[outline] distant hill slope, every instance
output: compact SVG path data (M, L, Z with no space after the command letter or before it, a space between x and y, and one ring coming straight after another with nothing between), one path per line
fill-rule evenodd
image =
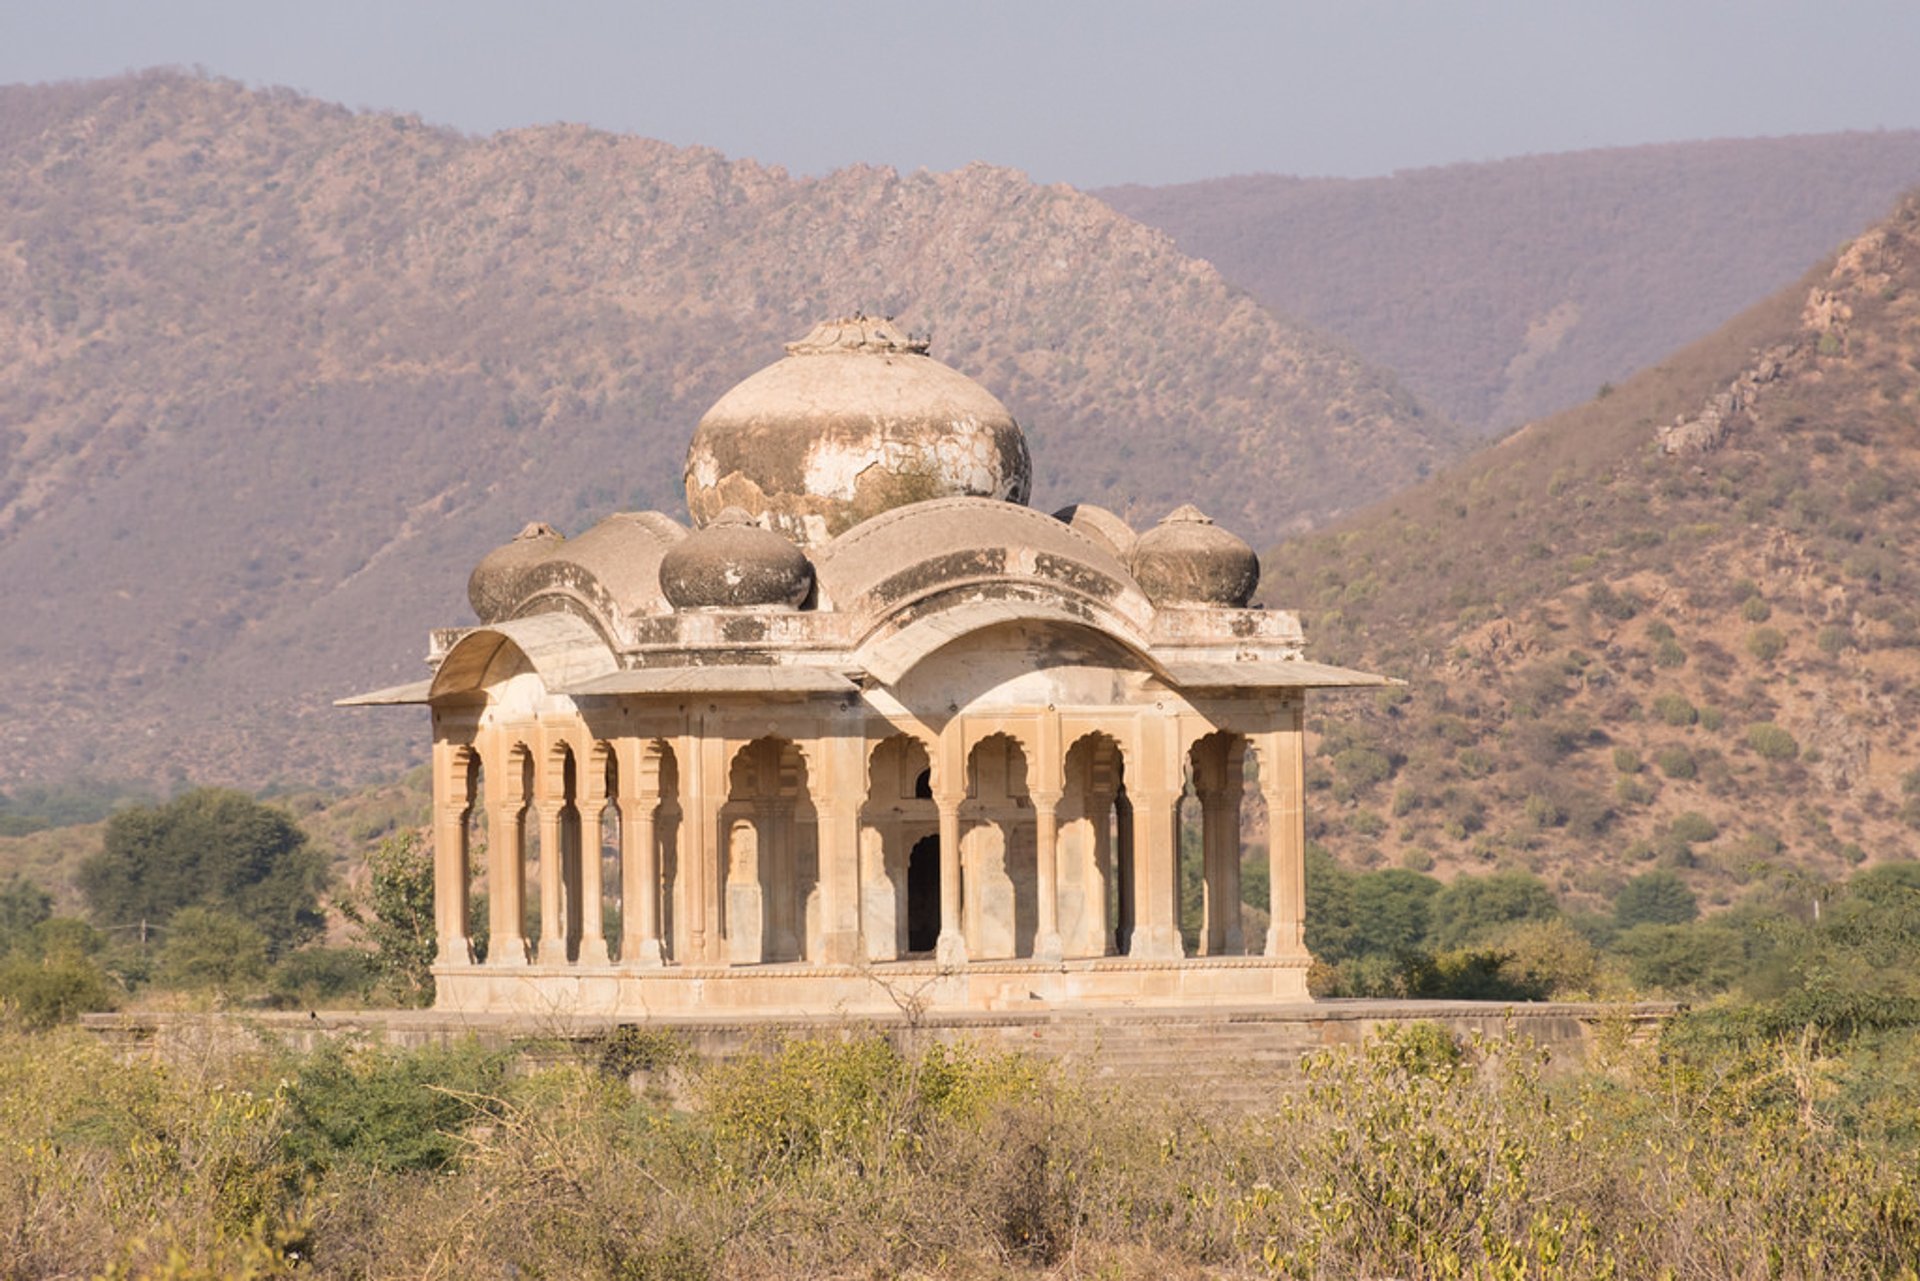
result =
M1366 359L1389 367L1439 411L1487 436L1573 405L1715 329L1883 214L1899 193L1920 183L1920 130L1643 146L1416 170L1364 181L1247 176L1158 188L1120 187L1095 192L1121 212L1171 233L1184 251L1206 259L1270 308L1339 335Z
M1463 869L1517 865L1549 875L1567 892L1604 901L1627 875L1658 863L1682 869L1720 902L1756 876L1920 854L1920 475L1920 196L1823 267L1599 400L1535 425L1406 493L1273 552L1262 593L1304 609L1314 657L1406 675L1412 686L1376 699L1323 699L1315 726L1323 733L1312 768L1314 834L1348 860Z
M1449 432L1388 378L1305 330L1279 321L1169 241L1082 194L983 165L944 175L858 168L803 182L748 161L570 126L475 138L275 92L169 72L94 83L0 89L0 599L0 779L177 772L204 781L312 780L400 763L426 742L417 714L335 712L331 697L417 676L427 628L466 620L464 577L481 554L536 518L575 532L612 509L680 509L683 448L701 411L817 319L861 307L934 332L934 355L982 380L1014 409L1035 446L1039 507L1084 498L1146 525L1191 497L1228 525L1267 540L1412 480L1450 448Z

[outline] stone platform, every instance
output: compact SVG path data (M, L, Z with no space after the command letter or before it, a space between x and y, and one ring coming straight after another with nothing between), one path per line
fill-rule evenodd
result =
M89 1015L83 1026L131 1051L166 1055L237 1051L271 1039L301 1050L337 1036L363 1036L406 1047L450 1043L471 1037L496 1046L520 1045L533 1058L584 1049L623 1025L671 1032L701 1059L732 1058L789 1036L883 1034L904 1047L958 1042L1043 1056L1099 1081L1183 1089L1227 1105L1252 1106L1296 1082L1302 1056L1317 1049L1358 1044L1385 1026L1422 1021L1437 1023L1458 1035L1522 1036L1546 1049L1557 1067L1578 1064L1604 1029L1629 1037L1651 1035L1678 1007L1668 1004L1525 1003L1335 1000L1228 1007L920 1014L909 1010L855 1017L667 1015L644 1019L597 1016L455 1015L433 1010L192 1014L165 1012Z

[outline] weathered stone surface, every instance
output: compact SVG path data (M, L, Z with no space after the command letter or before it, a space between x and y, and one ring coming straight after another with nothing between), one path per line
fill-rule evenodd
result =
M696 526L709 522L726 506L737 506L803 545L820 543L885 510L929 499L967 494L1024 504L1031 487L1031 463L1024 435L1007 408L976 382L926 355L926 343L908 337L888 321L857 317L820 324L804 339L789 345L787 357L749 377L723 396L700 421L688 451L686 482L688 509Z
M1218 526L1190 503L1177 509L1136 540L1132 557L1132 574L1156 605L1198 605L1242 607L1250 601L1259 581L1259 557L1245 541Z
M797 608L812 591L814 569L791 540L757 526L739 507L722 510L712 523L679 542L660 560L659 581L666 598L676 609L717 608Z
M510 617L522 597L521 583L525 572L555 552L566 540L554 527L543 522L533 522L525 526L515 538L485 556L470 575L468 586L469 603L483 624Z

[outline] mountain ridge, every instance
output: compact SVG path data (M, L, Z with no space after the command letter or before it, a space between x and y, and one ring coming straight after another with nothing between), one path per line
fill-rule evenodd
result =
M478 138L276 92L163 71L91 85L5 89L0 155L0 590L35 607L1 615L0 779L175 772L222 783L356 776L412 759L425 741L394 716L336 713L331 698L416 676L427 629L467 618L461 586L479 556L533 519L575 532L615 509L657 508L679 515L683 450L701 411L820 317L859 307L935 333L934 356L980 380L1016 411L1036 454L1036 507L1095 501L1145 527L1204 485L1210 515L1259 539L1314 522L1416 476L1456 446L1453 429L1335 343L1272 316L1206 266L1086 195L982 164L940 175L862 167L807 180L720 154L562 124Z
M1348 862L1454 871L1512 867L1546 875L1560 892L1597 909L1647 863L1682 871L1712 904L1730 902L1747 882L1912 855L1920 845L1920 613L1920 583L1907 556L1920 523L1920 194L1798 281L1591 403L1539 422L1392 498L1269 553L1267 591L1303 609L1315 657L1407 675L1408 690L1327 709L1311 771L1315 837Z
M1484 438L1573 405L1731 319L1882 214L1902 191L1920 182L1920 130L1899 130L1644 145L1413 169L1364 179L1242 175L1164 187L1126 186L1094 191L1122 213L1169 231L1184 250L1212 262L1270 308L1337 334L1362 355L1395 370L1416 393Z

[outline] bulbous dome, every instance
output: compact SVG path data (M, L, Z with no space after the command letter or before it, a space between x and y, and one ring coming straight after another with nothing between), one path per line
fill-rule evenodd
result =
M660 560L659 577L663 594L676 609L715 608L794 608L804 601L813 587L813 566L793 542L779 534L755 525L749 515L738 507L729 507L720 512L708 525L676 543Z
M556 552L566 541L553 526L542 522L527 524L513 540L488 553L470 575L468 590L470 604L481 623L492 623L505 617L520 603L522 577Z
M1189 503L1173 511L1152 529L1139 536L1132 550L1131 567L1135 579L1156 605L1247 606L1258 584L1260 571L1257 555L1245 541L1219 526Z
M696 527L708 523L726 506L736 506L804 546L821 543L881 511L928 499L969 495L1025 503L1031 485L1031 462L1024 435L1006 407L981 385L926 355L927 342L909 337L889 321L858 316L819 324L805 338L787 345L787 356L736 385L703 416L690 443L685 478L689 512Z

